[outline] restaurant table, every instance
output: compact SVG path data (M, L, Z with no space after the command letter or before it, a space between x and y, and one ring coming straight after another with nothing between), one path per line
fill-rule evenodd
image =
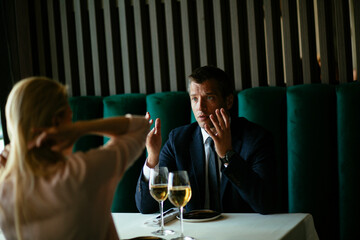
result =
M218 218L210 221L198 222L184 222L184 235L193 237L198 240L205 240L215 239L224 240L228 239L235 240L273 240L277 239L286 240L318 240L318 236L313 221L312 215L304 213L291 213L263 215L259 214L229 213L224 213ZM143 236L154 236L151 232L157 230L160 226L150 226L143 224L148 220L156 216L156 214L124 213L112 213L116 228L121 239L128 239ZM169 235L161 238L167 239L171 239L180 235L180 220L176 219L164 225L166 229L170 229L177 232L173 235Z
M313 218L310 214L300 213L263 215L259 214L225 213L218 218L212 221L196 222L184 222L184 235L193 237L198 240L231 240L273 240L277 239L286 240L318 240L318 236L314 226ZM148 220L156 216L158 214L122 213L113 213L114 224L121 239L128 239L143 236L154 236L151 232L158 230L159 226L150 226L143 224ZM171 229L177 232L173 235L169 235L161 238L167 239L171 239L180 235L180 221L176 219L165 225L165 229ZM4 240L4 237L0 230L0 240Z

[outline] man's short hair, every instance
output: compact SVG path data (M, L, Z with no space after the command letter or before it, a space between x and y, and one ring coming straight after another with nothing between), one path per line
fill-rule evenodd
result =
M233 94L234 90L233 84L230 80L227 74L222 70L214 66L205 66L197 68L196 68L189 77L189 87L191 82L199 83L199 84L204 82L204 81L212 79L216 81L218 85L219 89L221 93L224 98L230 95L231 94Z

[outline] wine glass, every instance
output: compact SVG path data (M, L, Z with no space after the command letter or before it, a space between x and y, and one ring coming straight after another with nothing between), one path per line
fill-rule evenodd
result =
M187 172L185 171L176 171L174 172L170 172L169 177L169 181L168 185L169 191L169 196L168 196L171 203L175 206L180 208L180 217L181 233L180 237L172 239L173 240L178 240L183 239L190 240L194 240L194 238L190 237L185 237L183 233L183 208L189 201L192 195L192 193L190 184Z
M174 231L170 230L166 230L164 229L163 208L163 202L167 199L168 193L168 171L167 167L162 167L158 168L150 169L150 173L149 186L151 196L157 201L159 202L161 215L161 225L160 229L152 233L156 235L160 235L163 236L174 233Z

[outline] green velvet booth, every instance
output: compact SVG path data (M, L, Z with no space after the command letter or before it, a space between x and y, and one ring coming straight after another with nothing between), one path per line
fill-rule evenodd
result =
M69 100L70 105L73 112L73 116L72 120L74 121L85 120L89 120L103 117L103 105L101 97L93 96L85 96L81 97L71 97ZM84 136L78 140L75 145L73 151L86 151L90 149L98 146L103 143L103 138L96 136Z
M339 194L340 222L340 239L345 240L356 239L360 239L359 227L360 205L359 206L360 200L360 145L360 83L354 83L352 84L343 84L337 87L337 124L338 146L338 162L339 184L340 196Z
M145 151L140 158L126 171L123 177L119 183L117 187L112 205L111 212L136 212L137 210L136 205L134 200L130 199L130 197L134 197L135 194L136 184L139 174L146 158ZM145 115L146 111L146 95L142 94L124 94L120 95L116 95L105 97L103 99L103 114L104 118L116 116L122 116L128 114L141 115ZM105 136L104 141L105 142L108 140Z
M287 154L286 131L286 89L283 87L260 87L256 88L252 88L244 90L238 93L238 116L245 117L250 121L254 122L262 126L273 134L274 140L276 142L277 168L277 176L278 190L278 206L281 212L285 212L288 210L287 177Z
M191 117L191 113L190 100L187 92L177 92L165 92L153 94L149 94L146 99L147 110L150 114L152 119L161 118L161 129L162 143L164 144L168 137L169 132L176 127L190 123Z
M278 185L280 190L279 201L282 210L287 208L289 212L308 212L312 214L320 239L360 239L360 234L357 228L360 214L360 189L359 185L360 179L360 118L360 84L356 82L342 84L335 86L320 84L299 85L285 88L277 87L263 87L247 89L238 93L239 115L259 124L273 133L276 145L278 177Z
M308 84L289 87L262 87L247 89L236 93L237 96L232 114L245 117L269 130L274 136L277 157L278 203L281 212L307 212L312 214L320 239L360 239L357 225L360 214L360 188L358 184L360 180L360 107L360 83L347 83L336 86L321 84ZM84 119L122 115L128 113L144 115L148 110L153 118L162 118L162 137L165 142L172 128L195 121L191 112L190 101L187 92L164 92L152 94L122 94L106 97L74 97L69 100L74 113L74 121ZM112 212L137 212L134 198L136 182L145 160L146 154L145 152L126 173L117 188L112 208ZM86 136L79 140L74 149L83 151L102 144L105 140L90 136Z
M320 239L332 239L332 237L338 236L338 188L337 165L336 112L336 101L335 88L329 85L301 85L287 88L287 122L288 156L289 212L309 212L313 215L316 228L319 234Z

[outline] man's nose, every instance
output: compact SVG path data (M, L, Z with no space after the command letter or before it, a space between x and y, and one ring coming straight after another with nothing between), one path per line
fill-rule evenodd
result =
M199 99L198 105L199 109L200 110L202 110L200 111L206 110L206 101L202 100L204 99Z

